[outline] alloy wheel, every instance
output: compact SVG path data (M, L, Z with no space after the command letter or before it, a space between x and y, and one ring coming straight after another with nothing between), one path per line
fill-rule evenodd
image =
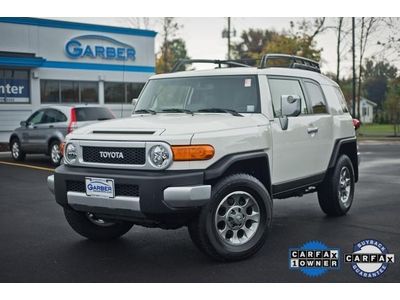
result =
M244 191L235 191L224 197L220 203L215 213L215 225L216 231L220 239L225 243L229 245L239 246L248 242L255 234L260 224L260 209L258 203L252 195Z

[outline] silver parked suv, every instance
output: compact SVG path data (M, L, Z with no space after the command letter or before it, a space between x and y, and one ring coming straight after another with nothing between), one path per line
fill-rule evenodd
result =
M26 154L45 154L49 155L53 165L59 166L62 156L59 145L63 142L66 135L76 129L95 122L116 118L109 109L105 107L82 105L77 106L52 106L40 109L36 111L25 121L20 121L20 127L14 130L10 138L10 148L12 156L14 160L21 161L25 159Z

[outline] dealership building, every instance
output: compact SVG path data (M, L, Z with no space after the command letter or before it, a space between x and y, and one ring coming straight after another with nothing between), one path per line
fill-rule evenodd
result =
M155 72L155 59L154 44L156 33L155 31L128 28L33 18L8 18L0 18L0 142L7 142L11 132L36 109L47 106L61 104L70 105L81 103L104 105L112 109L117 117L128 116L132 109L131 100L137 97L146 80Z

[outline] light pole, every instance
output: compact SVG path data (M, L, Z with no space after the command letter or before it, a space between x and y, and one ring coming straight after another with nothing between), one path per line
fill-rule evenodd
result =
M234 28L232 31L231 26L231 17L227 17L227 28L223 30L222 34L222 38L227 38L227 59L230 60L231 58L231 36L235 37L236 35L236 31Z

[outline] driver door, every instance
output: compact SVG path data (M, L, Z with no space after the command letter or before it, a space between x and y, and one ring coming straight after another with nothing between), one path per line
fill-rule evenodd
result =
M274 111L274 120L271 124L273 144L272 180L274 187L274 191L278 192L292 188L297 184L301 185L302 182L315 175L316 171L315 166L315 162L316 152L319 148L318 141L313 134L311 134L309 128L313 118L307 105L304 88L300 79L289 77L268 77L268 80L271 93ZM281 117L281 97L284 95L295 95L301 97L301 113L297 116L288 116L288 129L282 129L281 123L279 117Z
M44 110L38 110L29 117L27 121L27 126L23 129L22 136L22 147L28 152L34 152L38 151L38 148L40 148L39 141L37 137L38 133L38 126L42 121L44 114Z

